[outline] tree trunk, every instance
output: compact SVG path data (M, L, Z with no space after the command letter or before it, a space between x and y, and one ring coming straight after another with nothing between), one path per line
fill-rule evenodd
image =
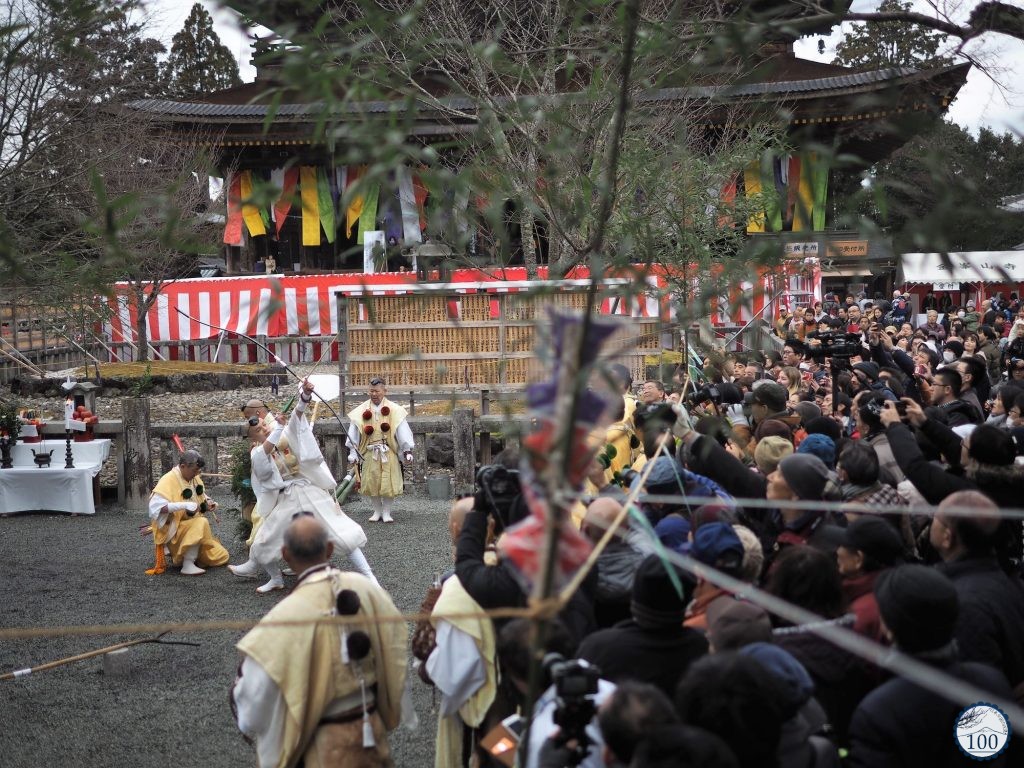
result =
M137 315L135 324L136 340L137 347L136 358L137 362L147 362L149 358L148 327L148 311L152 302L148 300L144 293L140 290L135 292L134 303L137 309Z
M527 206L523 206L519 216L520 230L520 238L524 261L527 273L527 279L538 279L538 269L537 248L534 240L535 226L533 211Z

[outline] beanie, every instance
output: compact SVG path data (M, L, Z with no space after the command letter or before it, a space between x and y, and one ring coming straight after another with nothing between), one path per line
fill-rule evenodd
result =
M778 468L790 489L794 492L799 500L809 501L822 499L829 479L829 469L819 457L810 454L804 453L791 455L782 459L779 463Z
M686 607L692 594L693 582L689 574L671 563L663 561L658 555L650 555L642 561L637 569L634 579L631 604L631 612L635 621L642 626L651 627L661 627L669 625L679 625L684 621ZM668 572L669 567L673 570L682 586L682 595L678 592Z
M755 659L770 673L775 682L778 695L777 699L782 708L783 717L790 718L795 716L800 709L811 697L814 691L814 683L806 669L792 654L780 647L769 642L757 642L740 648L739 653Z
M810 434L802 440L796 452L797 454L810 454L818 457L830 469L834 469L836 462L836 447L832 438L822 434Z
M943 574L931 567L916 564L902 566L881 572L875 584L874 592L882 619L892 633L899 648L910 653L922 652L941 648L952 640L959 612L958 595L952 582Z
M758 442L754 452L755 463L762 474L768 475L775 471L782 459L793 453L792 442L782 437L770 436L764 438Z
M893 524L884 518L865 515L854 520L843 530L840 544L847 549L861 552L872 560L881 568L891 567L905 561L906 557L903 541Z
M863 361L852 366L854 370L863 372L869 380L873 382L877 380L879 375L880 369L877 363L870 361Z

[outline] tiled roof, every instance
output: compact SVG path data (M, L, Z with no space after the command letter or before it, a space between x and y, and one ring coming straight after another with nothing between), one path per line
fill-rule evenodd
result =
M891 68L808 79L746 83L724 86L700 86L656 89L642 94L637 98L637 103L653 103L691 99L723 100L727 99L769 97L774 99L787 98L815 97L823 93L866 89L903 80L928 79L962 69L965 76L970 64L960 64L940 69L922 71L905 68ZM229 104L148 99L129 102L126 106L131 110L175 118L220 119L242 122L264 120L274 107L261 104ZM389 101L341 102L331 108L347 114L376 114L405 111L407 101L402 100ZM276 108L274 119L280 122L305 122L325 109L324 102L280 104ZM476 107L473 98L461 96L439 97L436 103L444 107L470 112ZM436 104L419 100L416 105L426 115L437 110ZM564 94L571 99L574 94Z

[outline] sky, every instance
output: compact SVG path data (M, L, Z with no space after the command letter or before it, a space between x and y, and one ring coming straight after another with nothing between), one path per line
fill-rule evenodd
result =
M973 46L969 51L989 66L1001 86L977 67L972 68L965 85L949 109L950 119L976 133L980 127L986 126L998 132L1010 131L1018 136L1024 136L1024 42L1007 37L990 35L987 40ZM250 61L252 53L250 41L240 26L237 14L220 6L213 0L200 0L213 17L216 32L238 60L242 80L248 82L255 78L255 70ZM193 0L144 0L148 15L148 27L150 34L163 42L169 50L173 35L180 30L192 7ZM818 37L810 37L796 42L796 52L799 57L827 61L831 59L836 44L842 36L841 28L836 28L826 40L825 54L818 54ZM933 5L938 2L954 20L962 20L976 3L968 0L914 0L914 10L931 14ZM868 12L877 8L878 0L853 0L853 11ZM267 31L260 29L261 37Z

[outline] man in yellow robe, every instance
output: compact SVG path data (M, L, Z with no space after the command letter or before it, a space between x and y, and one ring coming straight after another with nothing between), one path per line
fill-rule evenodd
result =
M394 522L391 513L392 499L404 491L400 454L406 463L412 462L414 442L405 409L388 400L385 380L376 376L370 382L368 399L347 414L350 421L348 429L350 450L348 458L349 462L361 461L360 472L360 492L369 498L373 511L370 521Z
M259 768L290 768L301 763L306 768L380 768L392 765L386 734L400 723L407 659L407 627L403 621L373 621L401 615L386 592L364 576L332 569L329 562L333 549L326 530L315 517L300 515L287 527L281 556L299 576L295 589L237 644L244 657L231 695L239 730L255 741ZM338 611L363 620L356 624L318 623L318 619L338 615Z
M188 450L181 455L178 466L163 475L150 496L149 510L158 562L153 572L163 572L162 561L168 557L174 565L180 565L182 575L202 575L205 567L223 566L229 561L229 553L214 536L205 512L217 509L217 502L207 499L200 475L204 461L196 451Z

